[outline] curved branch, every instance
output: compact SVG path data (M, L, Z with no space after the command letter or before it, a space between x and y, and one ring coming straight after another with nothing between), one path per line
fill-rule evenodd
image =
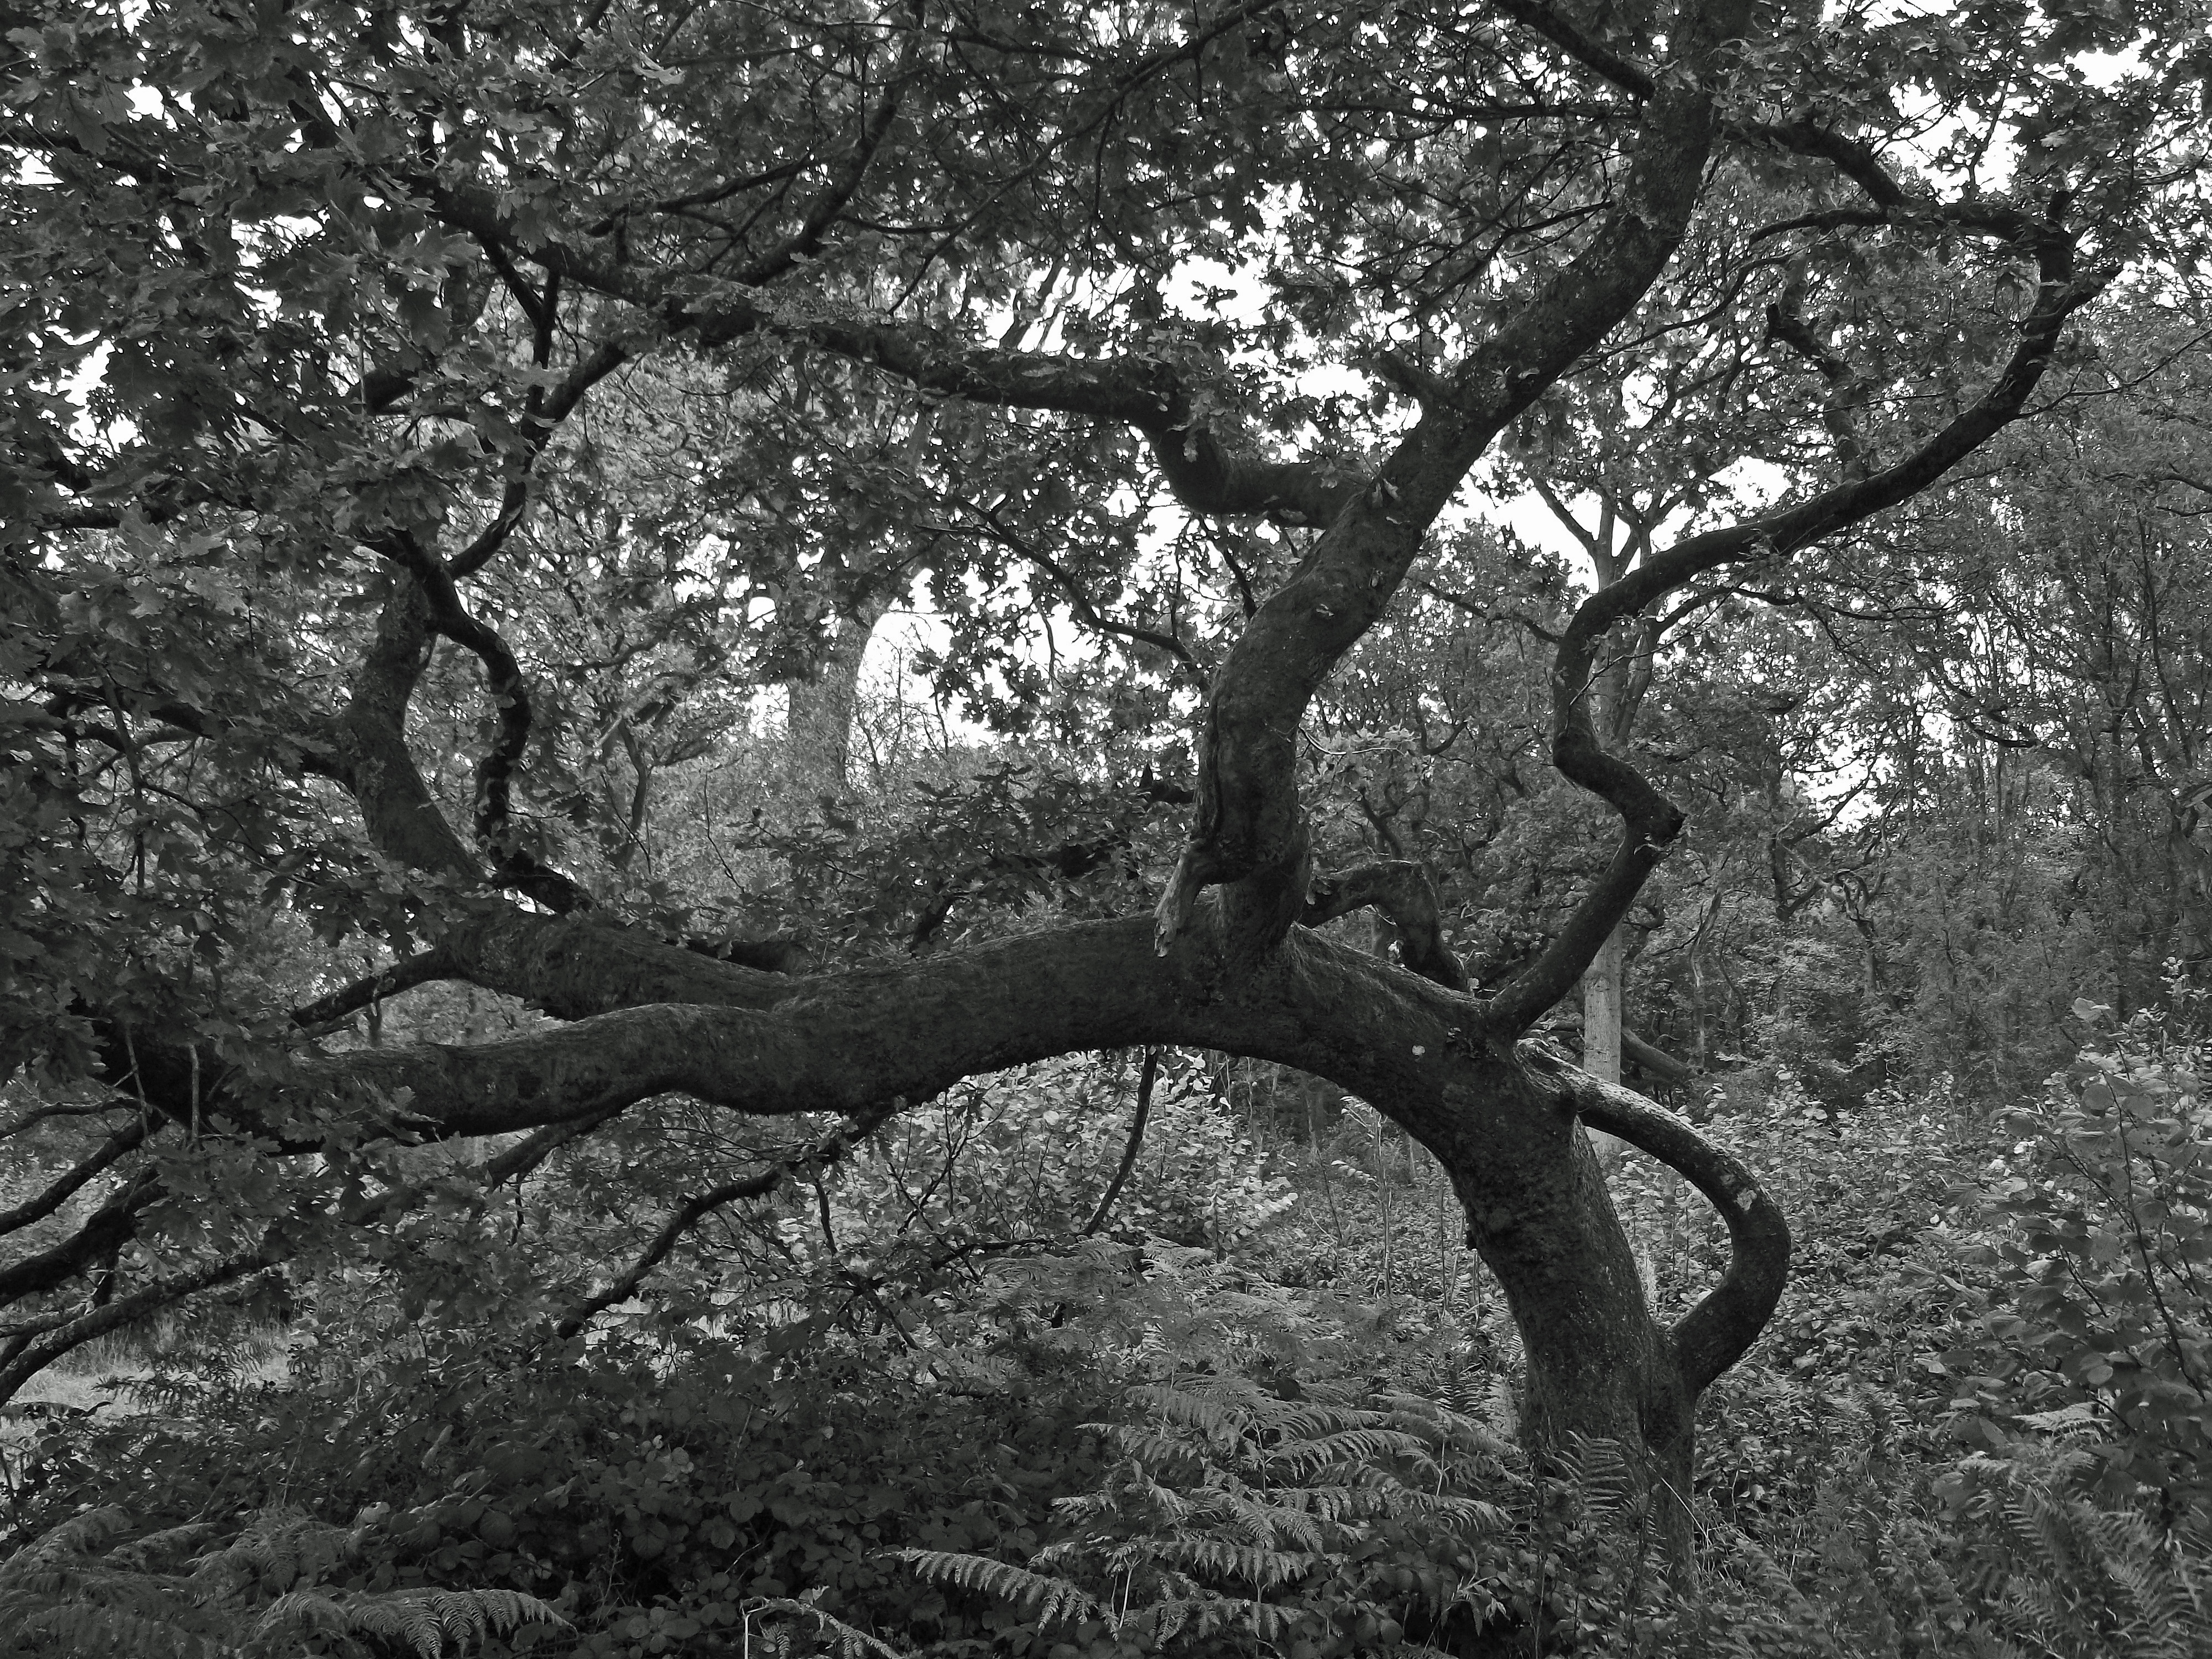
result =
M524 441L496 513L483 531L446 568L455 580L474 574L494 558L520 525L529 505L534 470L560 427L592 386L632 359L630 349L617 340L607 340L573 368L549 396L542 387L532 387L520 422ZM558 303L558 276L552 272L546 280L548 317L538 328L534 352L535 366L543 370L550 356L552 331L550 307Z
M1637 1146L1689 1180L1718 1212L1729 1229L1732 1259L1719 1284L1675 1325L1670 1336L1684 1385L1693 1398L1751 1347L1771 1315L1786 1284L1791 1243L1787 1220L1752 1171L1733 1155L1706 1139L1685 1121L1632 1091L1601 1081L1534 1043L1520 1044L1522 1057L1559 1085L1584 1122Z
M443 946L432 948L360 979L293 1010L289 1018L295 1025L308 1030L330 1025L372 1004L435 980L456 976L456 964Z
M471 652L483 664L487 688L497 713L498 737L477 763L475 828L478 841L489 851L502 882L558 915L593 907L590 895L571 878L544 865L514 839L510 816L512 781L532 731L532 714L526 683L513 652L498 631L467 610L444 562L409 532L396 531L379 539L378 548L409 572L424 597L427 626Z
M1492 1000L1487 1012L1498 1030L1525 1031L1576 984L1681 830L1682 813L1626 761L1604 750L1593 727L1588 697L1605 637L1614 625L1634 619L1666 594L1721 565L1754 556L1784 557L1919 494L2021 414L2046 368L2068 317L2101 292L2113 273L2104 270L2075 278L2070 240L2047 226L2038 250L2041 281L2035 304L2019 324L2021 340L1985 394L1909 454L1883 469L1752 520L1689 537L1584 599L1562 636L1552 678L1554 763L1564 775L1613 805L1623 821L1622 840L1607 869L1538 959Z
M1303 929L1254 981L1252 999L1222 1000L1214 990L1225 969L1222 926L1213 920L1168 959L1150 949L1148 918L1127 917L1016 937L938 957L799 979L745 969L582 919L532 918L540 927L496 929L487 955L504 962L508 988L585 1016L562 1026L473 1045L421 1044L301 1056L265 1082L202 1066L201 1115L249 1127L283 1150L316 1150L321 1139L285 1139L291 1101L311 1102L319 1115L348 1101L383 1133L450 1136L507 1133L565 1121L673 1092L759 1116L834 1111L854 1117L933 1096L964 1077L1075 1051L1149 1043L1233 1048L1334 1078L1352 1091L1419 1100L1441 1085L1405 1053L1368 1054L1375 1020L1410 1020L1409 1054L1442 1056L1450 1032L1477 1024L1474 1004L1405 971ZM190 1055L135 1038L137 1073L156 1111L174 1110L190 1087ZM692 1000L621 1006L622 998L682 989Z
M396 579L379 615L375 635L356 675L347 708L337 721L338 745L368 838L376 849L405 868L447 878L468 890L483 886L485 872L445 819L413 758L405 734L407 708L433 643L427 597L418 581Z
M143 1114L137 1120L114 1133L98 1148L49 1185L43 1192L14 1208L0 1213L0 1236L13 1232L54 1213L70 1197L145 1140L155 1124Z
M1157 908L1157 945L1165 951L1186 927L1199 891L1213 884L1296 884L1295 869L1307 843L1298 802L1295 736L1314 691L1387 608L1419 550L1425 533L1498 432L1587 353L1637 304L1673 256L1697 204L1717 122L1712 90L1723 53L1749 21L1747 0L1689 0L1677 21L1672 70L1647 104L1622 187L1586 247L1474 350L1363 489L1343 507L1288 580L1258 608L1218 672L1200 727L1200 800L1188 842ZM1281 939L1304 899L1300 891L1285 905L1256 892L1238 956L1258 961Z
M1828 389L1822 404L1822 418L1833 442L1842 477L1846 482L1865 476L1866 450L1853 416L1866 399L1869 388L1864 378L1835 348L1816 333L1802 313L1803 287L1802 274L1794 273L1781 301L1767 306L1765 323L1765 338L1783 343L1812 366L1822 377Z
M832 1166L889 1119L892 1111L884 1109L858 1119L819 1141L779 1155L770 1168L758 1175L724 1184L684 1200L644 1252L604 1289L579 1299L556 1324L556 1336L564 1340L576 1334L598 1314L628 1299L684 1237L708 1215L732 1202L769 1195L793 1176Z
M1722 131L1732 140L1826 160L1861 188L1869 199L1886 208L1903 206L1908 199L1902 185L1871 145L1823 125L1808 112L1787 122L1730 121ZM1540 0L1495 0L1500 10L1558 46L1572 58L1636 100L1650 99L1656 91L1656 82L1650 71L1596 41Z
M1254 439L1200 417L1194 389L1178 368L1152 356L1095 359L975 345L921 324L779 314L775 307L733 282L702 304L666 281L562 241L547 240L524 248L525 256L565 281L630 303L651 314L671 336L690 335L710 348L751 335L770 334L874 368L925 392L998 408L1056 412L1127 425L1145 435L1167 481L1185 506L1194 513L1237 516L1273 514L1309 525L1327 524L1359 488L1328 463L1279 460L1265 456ZM509 240L501 198L490 191L425 185L425 193L444 220L484 241Z

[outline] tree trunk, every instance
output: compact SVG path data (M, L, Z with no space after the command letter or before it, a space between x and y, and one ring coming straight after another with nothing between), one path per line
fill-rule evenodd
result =
M1567 1450L1577 1436L1616 1442L1650 1499L1654 1544L1665 1560L1687 1560L1695 1395L1686 1384L1669 1337L1653 1316L1634 1249L1615 1212L1598 1157L1579 1121L1548 1104L1543 1079L1518 1066L1486 1080L1486 1118L1481 1135L1450 1147L1444 1164L1469 1218L1469 1242L1500 1282L1523 1345L1528 1366L1522 1439L1540 1462Z
M1583 975L1583 1069L1607 1083L1618 1085L1621 1080L1622 1012L1625 992L1625 950L1622 929L1616 926ZM1609 1170L1618 1160L1620 1143L1610 1136L1595 1137L1601 1164Z
M867 598L854 611L840 614L830 646L811 674L785 683L789 698L781 772L789 796L802 806L844 794L848 783L852 732L863 659L875 627L891 605L890 595Z

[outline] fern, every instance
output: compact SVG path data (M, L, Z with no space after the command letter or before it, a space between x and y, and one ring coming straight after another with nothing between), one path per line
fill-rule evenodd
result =
M1100 1605L1093 1597L1066 1580L1041 1574L990 1558L947 1552L905 1549L892 1553L927 1578L1033 1608L1041 1626L1101 1613Z
M368 1636L404 1648L425 1659L441 1659L449 1650L460 1653L493 1632L503 1634L526 1624L565 1625L566 1621L552 1607L535 1597L508 1589L412 1590L334 1595L314 1590L295 1590L278 1597L255 1622L245 1651L276 1651L276 1643L288 1634L306 1631L340 1637Z
M323 1581L363 1554L369 1528L338 1528L295 1510L266 1510L254 1516L231 1538L173 1568L170 1565L221 1531L211 1522L166 1528L118 1544L133 1523L125 1510L112 1507L88 1511L51 1529L0 1562L0 1654L98 1659L125 1653L146 1659L252 1659L298 1651L301 1632L397 1646L423 1659L438 1659L526 1623L565 1624L556 1610L537 1598L505 1589L334 1592Z
M2148 1659L2185 1659L2212 1650L2212 1536L2198 1523L2165 1532L2141 1513L2100 1509L2084 1497L2061 1495L2039 1481L2020 1481L2003 1509L2014 1553L1996 1615L2003 1629L2069 1659L2120 1652Z
M873 1634L859 1629L818 1606L823 1591L817 1588L793 1597L767 1597L753 1606L754 1616L779 1613L786 1616L782 1625L763 1623L764 1643L779 1659L791 1651L790 1632L802 1623L811 1627L817 1639L825 1638L839 1659L908 1659L907 1656Z
M1903 1659L1904 1656L1960 1655L1963 1659L2194 1659L2212 1650L2212 1536L2196 1521L2169 1529L2142 1511L2102 1508L2052 1478L2075 1467L2054 1464L2033 1472L2014 1462L1995 1466L2007 1484L1962 1515L1948 1533L1899 1507L1894 1492L1823 1486L1814 1515L1818 1547L1810 1583L1798 1583L1745 1534L1721 1526L1709 1533L1706 1623L1717 1626L1724 1652L1766 1659Z
M1430 1573L1434 1583L1471 1583L1467 1542L1504 1531L1505 1510L1465 1490L1470 1480L1496 1480L1498 1441L1486 1426L1435 1402L1390 1398L1374 1406L1329 1396L1310 1385L1307 1398L1285 1401L1239 1375L1183 1376L1131 1389L1126 1397L1134 1420L1089 1425L1115 1455L1094 1488L1056 1504L1060 1535L1020 1564L975 1556L908 1550L898 1557L923 1577L1020 1607L1036 1628L1091 1623L1119 1641L1159 1651L1172 1644L1219 1645L1224 1638L1267 1644L1328 1638L1339 1619L1382 1630L1384 1597L1403 1606L1396 1564L1444 1558ZM1438 1601L1423 1615L1436 1623L1445 1610Z

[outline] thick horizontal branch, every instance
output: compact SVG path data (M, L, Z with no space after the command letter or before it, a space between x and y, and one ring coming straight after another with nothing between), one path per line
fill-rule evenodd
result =
M802 981L763 963L748 963L739 950L669 943L592 913L564 917L538 915L501 905L487 905L450 920L440 947L452 962L454 975L483 988L515 996L562 1020L581 1019L620 1009L665 1002L764 1010L793 994Z
M881 963L804 980L754 972L635 937L587 918L534 918L534 927L492 927L477 945L504 959L520 991L580 1008L592 983L611 977L629 994L669 974L706 1000L625 1007L490 1044L356 1049L295 1062L278 1083L203 1076L205 1121L303 1119L323 1132L349 1103L366 1129L440 1137L536 1130L505 1156L517 1170L633 1103L672 1091L755 1115L830 1112L867 1121L935 1095L956 1080L1074 1052L1136 1045L1208 1048L1296 1067L1374 1103L1440 1158L1501 1268L1540 1279L1541 1243L1582 1212L1588 1192L1577 1169L1571 1078L1540 1071L1486 1021L1482 1003L1309 930L1294 929L1269 959L1232 973L1224 902L1208 901L1172 952L1158 955L1146 917L1061 927L909 963ZM71 1261L0 1273L0 1291L51 1290L92 1261L88 1229ZM190 1069L176 1054L150 1054L140 1042L138 1071L165 1097L183 1089ZM375 1224L421 1194L395 1188L331 1218L356 1226ZM1723 1345L1701 1334L1717 1313L1688 1327L1682 1350L1701 1366ZM112 1200L112 1243L126 1239L145 1199Z
M531 1129L674 1091L753 1115L783 1115L827 1110L860 1118L898 1102L927 1099L962 1078L1076 1051L1142 1043L1214 1047L1278 1060L1382 1097L1433 1093L1441 1085L1419 1056L1443 1053L1446 1031L1476 1029L1476 1005L1407 973L1304 931L1247 996L1224 1001L1216 990L1222 962L1211 929L1167 959L1152 953L1141 918L1079 925L914 962L799 979L753 971L571 917L476 945L509 971L483 975L571 1016L575 1023L489 1043L362 1048L297 1061L285 1088L306 1102L350 1097L370 1116L401 1117L418 1133L461 1136ZM683 989L698 1000L620 1006L615 999L652 985ZM1373 1054L1376 1023L1410 1021L1407 1044L1397 1053Z

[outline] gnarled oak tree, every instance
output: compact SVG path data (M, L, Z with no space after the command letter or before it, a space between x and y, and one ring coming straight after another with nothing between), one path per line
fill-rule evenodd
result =
M405 1186L347 1184L348 1158L376 1141L514 1133L495 1175L671 1091L736 1115L838 1111L864 1127L969 1075L1083 1048L1186 1044L1294 1066L1370 1100L1441 1159L1526 1339L1532 1433L1612 1436L1685 1488L1697 1395L1755 1339L1784 1283L1788 1229L1747 1170L1680 1120L1525 1041L1611 934L1682 823L1589 697L1625 641L1663 659L1663 624L1750 571L1795 581L2093 368L2068 325L2130 263L2153 271L2189 231L2203 20L2186 0L2119 6L1488 3L408 0L388 3L9 0L0 241L0 466L6 1065L106 1136L0 1223L30 1244L0 1264L0 1395L70 1347L171 1300L260 1271L319 1229L374 1230L410 1201ZM949 622L948 681L1006 684L1042 647L1011 642L1056 612L1143 668L1163 734L1196 711L1187 837L1150 909L890 959L696 945L630 861L667 772L706 752L747 684L794 679L815 780L836 770L857 637L920 582ZM1759 459L1763 506L1692 490L1553 641L1552 761L1618 814L1618 849L1547 944L1502 984L1470 985L1418 866L1314 869L1298 747L1308 704L1490 485L1494 447L1576 444L1603 408L1698 469ZM1616 1133L1686 1176L1728 1221L1733 1267L1671 1330L1649 1310L1582 1124ZM439 979L521 998L551 1020L473 1045L326 1042L337 1021ZM295 1008L240 954L271 917L312 924L336 989ZM1170 542L1225 596L1208 620L1177 611L1157 575ZM1396 923L1398 960L1366 955L1315 929L1370 904Z

